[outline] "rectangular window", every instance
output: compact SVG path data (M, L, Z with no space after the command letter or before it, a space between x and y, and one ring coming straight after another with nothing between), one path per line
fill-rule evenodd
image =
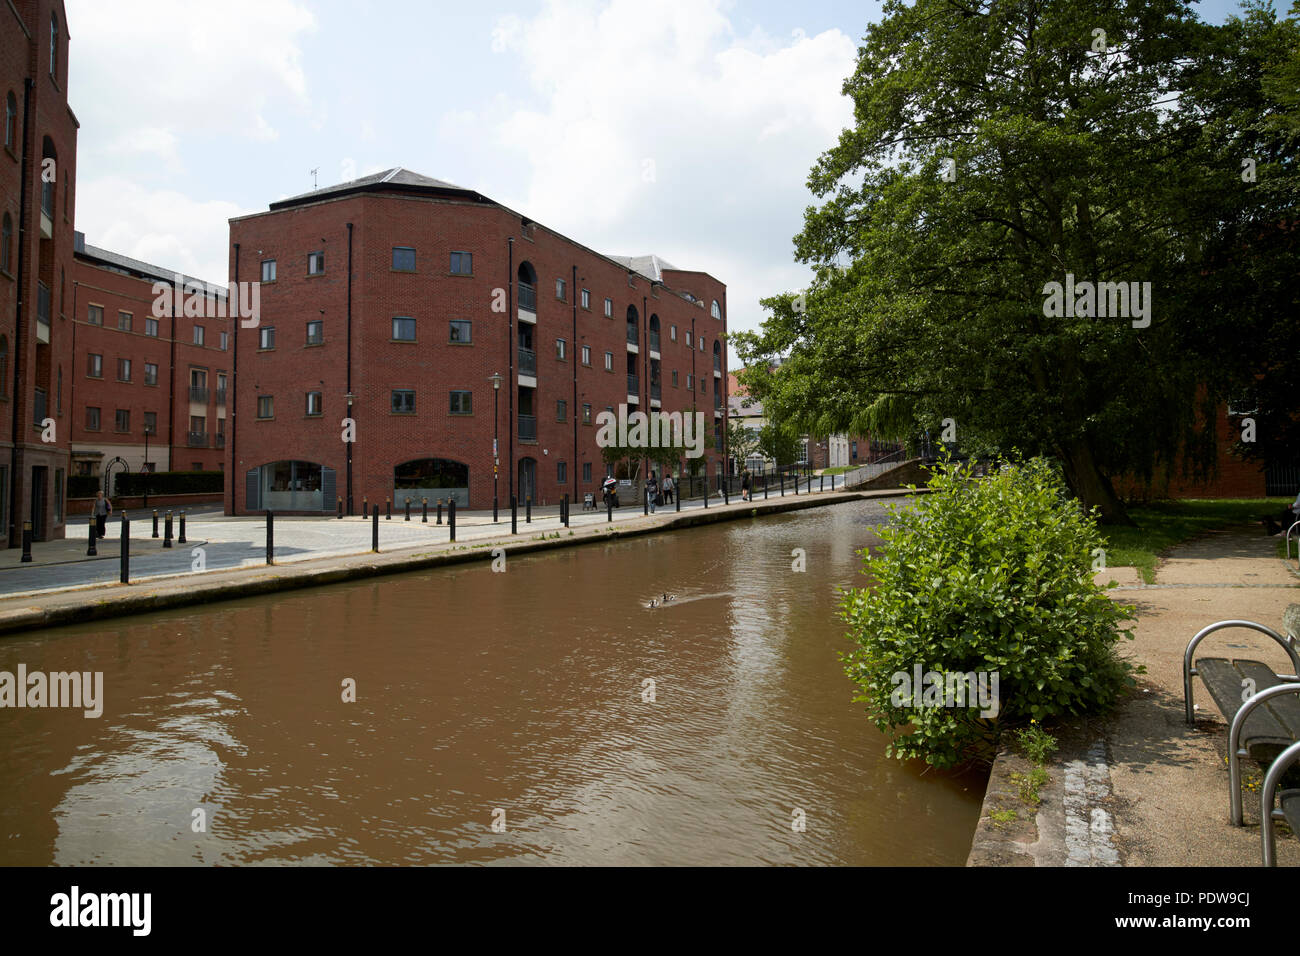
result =
M557 483L564 484L567 482L567 466L566 462L560 461L557 464Z
M604 315L607 317L612 318L613 314L613 301L609 298L604 298Z
M391 392L391 409L393 413L400 414L413 414L415 411L415 390L410 390L398 389Z
M451 252L450 257L450 273L458 275L472 275L472 254L465 252Z
M119 311L118 318L118 329L124 331L131 331L133 317L132 313L125 311Z
M392 339L398 341L408 341L412 342L416 341L416 326L414 318L406 317L394 317L392 321Z
M261 282L272 282L276 281L276 260L270 259L261 261Z
M323 321L319 320L308 321L306 328L306 345L311 346L319 345L323 344Z
M206 441L206 417L191 415L189 429L192 439L196 444L201 443Z
M86 409L86 429L90 431L96 431L100 430L101 409L98 407L92 407L88 406Z
M101 354L92 353L88 353L88 364L87 373L88 377L98 378L102 378L102 364L103 358Z
M93 325L102 326L103 322L103 310L102 306L94 305L88 305L87 322Z
M117 409L115 413L115 432L130 432L130 411L127 409Z
M556 339L556 351L557 359L562 360L566 360L566 353L567 345L566 340L562 339Z
M449 320L449 342L456 344L470 344L472 340L472 324L470 320Z
M604 352L605 358L605 370L612 372L613 370L613 353L609 351Z
M466 390L454 390L450 392L450 414L455 415L468 415L472 413L472 396L470 391Z
M122 382L131 382L131 359L118 359L117 381Z
M583 403L582 410L582 423L589 425L592 423L592 405L589 403Z
M322 274L325 270L325 255L323 251L312 252L308 256L308 275L317 275Z
M699 381L700 387L700 391L703 393L707 392L707 380L702 377Z
M693 390L694 386L693 379L693 375L688 373L687 378L687 386L686 386L688 390Z
M591 366L591 346L583 345L581 350L582 360L582 364L585 366Z
M157 319L153 318L145 318L145 335L152 337L158 337L159 333L159 323Z
M224 351L228 350L228 333L224 331L219 333L219 346L220 350Z
M411 247L393 247L392 252L392 269L396 271L413 272L416 270L416 256L415 249Z
M269 419L274 416L273 396L259 396L257 400L257 418L262 419Z
M259 329L259 349L275 349L275 327L271 326L266 326Z
M144 432L148 434L152 435L157 433L157 412L144 412Z
M566 300L567 290L566 280L556 278L556 298L560 300Z
M678 387L678 370L674 369L671 373L671 383L673 387Z
M197 346L203 346L205 343L205 332L204 327L196 325L193 330L193 344Z
M581 292L581 307L588 310L590 309L590 291L584 288Z
M692 336L692 332L688 330L685 333L685 343L688 348L693 347Z
M582 468L582 480L584 484L590 484L592 481L592 464L589 462L584 462Z
M670 340L674 342L678 341L678 336L677 327L674 323L670 327Z
M322 415L322 406L323 396L321 392L316 391L306 393L306 416L318 416Z
M567 413L567 402L564 400L557 400L556 411L556 420L563 423L566 419Z

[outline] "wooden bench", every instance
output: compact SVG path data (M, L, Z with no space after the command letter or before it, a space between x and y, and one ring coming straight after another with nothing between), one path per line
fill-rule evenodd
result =
M1263 866L1276 866L1276 854L1274 820L1286 820L1295 835L1300 835L1300 788L1292 788L1278 793L1278 788L1285 773L1300 762L1300 741L1290 746L1268 767L1261 793L1261 831Z
M1193 677L1200 676L1220 712L1230 723L1228 746L1230 785L1230 818L1233 825L1243 826L1241 786L1241 758L1250 756L1266 768L1300 738L1300 641L1293 634L1285 637L1265 625L1245 620L1219 621L1203 629L1194 636L1186 648L1184 660L1185 715L1188 725L1194 724ZM1268 666L1258 661L1217 658L1194 659L1196 648L1210 634L1232 628L1250 629L1269 636L1286 651L1294 670L1292 674L1277 674Z

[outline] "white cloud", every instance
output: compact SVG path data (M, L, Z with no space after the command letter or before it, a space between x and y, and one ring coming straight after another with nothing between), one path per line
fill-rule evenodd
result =
M228 218L253 212L224 201L198 201L174 191L147 189L130 180L115 176L96 178L92 175L79 185L77 228L86 234L87 243L224 286L228 279L228 261L222 254L228 245Z
M838 29L808 37L801 29L782 41L758 31L738 38L719 0L617 0L604 4L574 0L550 0L539 15L524 22L513 16L499 21L493 39L525 64L532 95L529 106L494 112L495 148L514 150L530 175L517 196L499 197L543 222L607 253L626 254L655 252L681 267L707 270L729 285L730 327L753 326L762 317L757 298L806 282L807 270L791 261L791 239L802 226L802 210L812 199L803 184L814 161L852 121L852 106L840 89L856 64L856 42ZM462 114L445 118L445 126L472 129L476 118Z

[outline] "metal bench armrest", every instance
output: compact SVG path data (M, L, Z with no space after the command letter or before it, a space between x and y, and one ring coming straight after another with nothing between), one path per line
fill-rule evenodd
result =
M1230 798L1230 811L1232 823L1237 826L1243 825L1243 811L1241 795L1241 748L1240 737L1246 720L1255 709L1271 699L1286 694L1300 694L1300 682L1282 684L1260 691L1245 701L1232 718L1228 741L1228 751L1231 793Z
M1196 673L1193 663L1193 655L1200 642L1214 632L1225 629L1238 627L1255 630L1268 636L1278 643L1287 653L1292 663L1294 670L1291 677L1300 679L1300 653L1294 641L1265 625L1250 621L1233 619L1218 622L1204 628L1193 637L1185 650L1183 672L1186 722L1191 726L1194 722L1194 710L1192 678Z
M1261 803L1261 834L1263 846L1263 865L1267 867L1276 866L1276 852L1273 811L1273 805L1277 789L1283 775L1289 767L1300 762L1300 740L1282 752L1268 769L1262 786Z

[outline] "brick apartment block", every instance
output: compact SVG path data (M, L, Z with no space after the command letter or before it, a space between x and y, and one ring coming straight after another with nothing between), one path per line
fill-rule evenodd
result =
M707 273L677 269L657 258L601 255L469 189L396 168L272 204L268 212L231 219L231 296L243 282L261 282L259 323L234 322L227 498L230 513L333 511L340 496L349 514L392 497L396 510L405 496L451 499L477 509L508 506L510 493L545 504L596 493L606 472L596 440L598 413L619 408L703 413L716 445L705 453L707 473L715 476L725 460L726 288ZM344 442L344 418L355 423L355 442ZM499 475L494 487L493 436L498 438Z
M66 480L69 470L73 354L72 301L74 184L78 123L67 102L68 29L63 3L46 0L6 0L0 10L0 99L4 100L4 143L0 158L0 500L7 547L20 546L24 522L30 521L35 541L64 536Z

